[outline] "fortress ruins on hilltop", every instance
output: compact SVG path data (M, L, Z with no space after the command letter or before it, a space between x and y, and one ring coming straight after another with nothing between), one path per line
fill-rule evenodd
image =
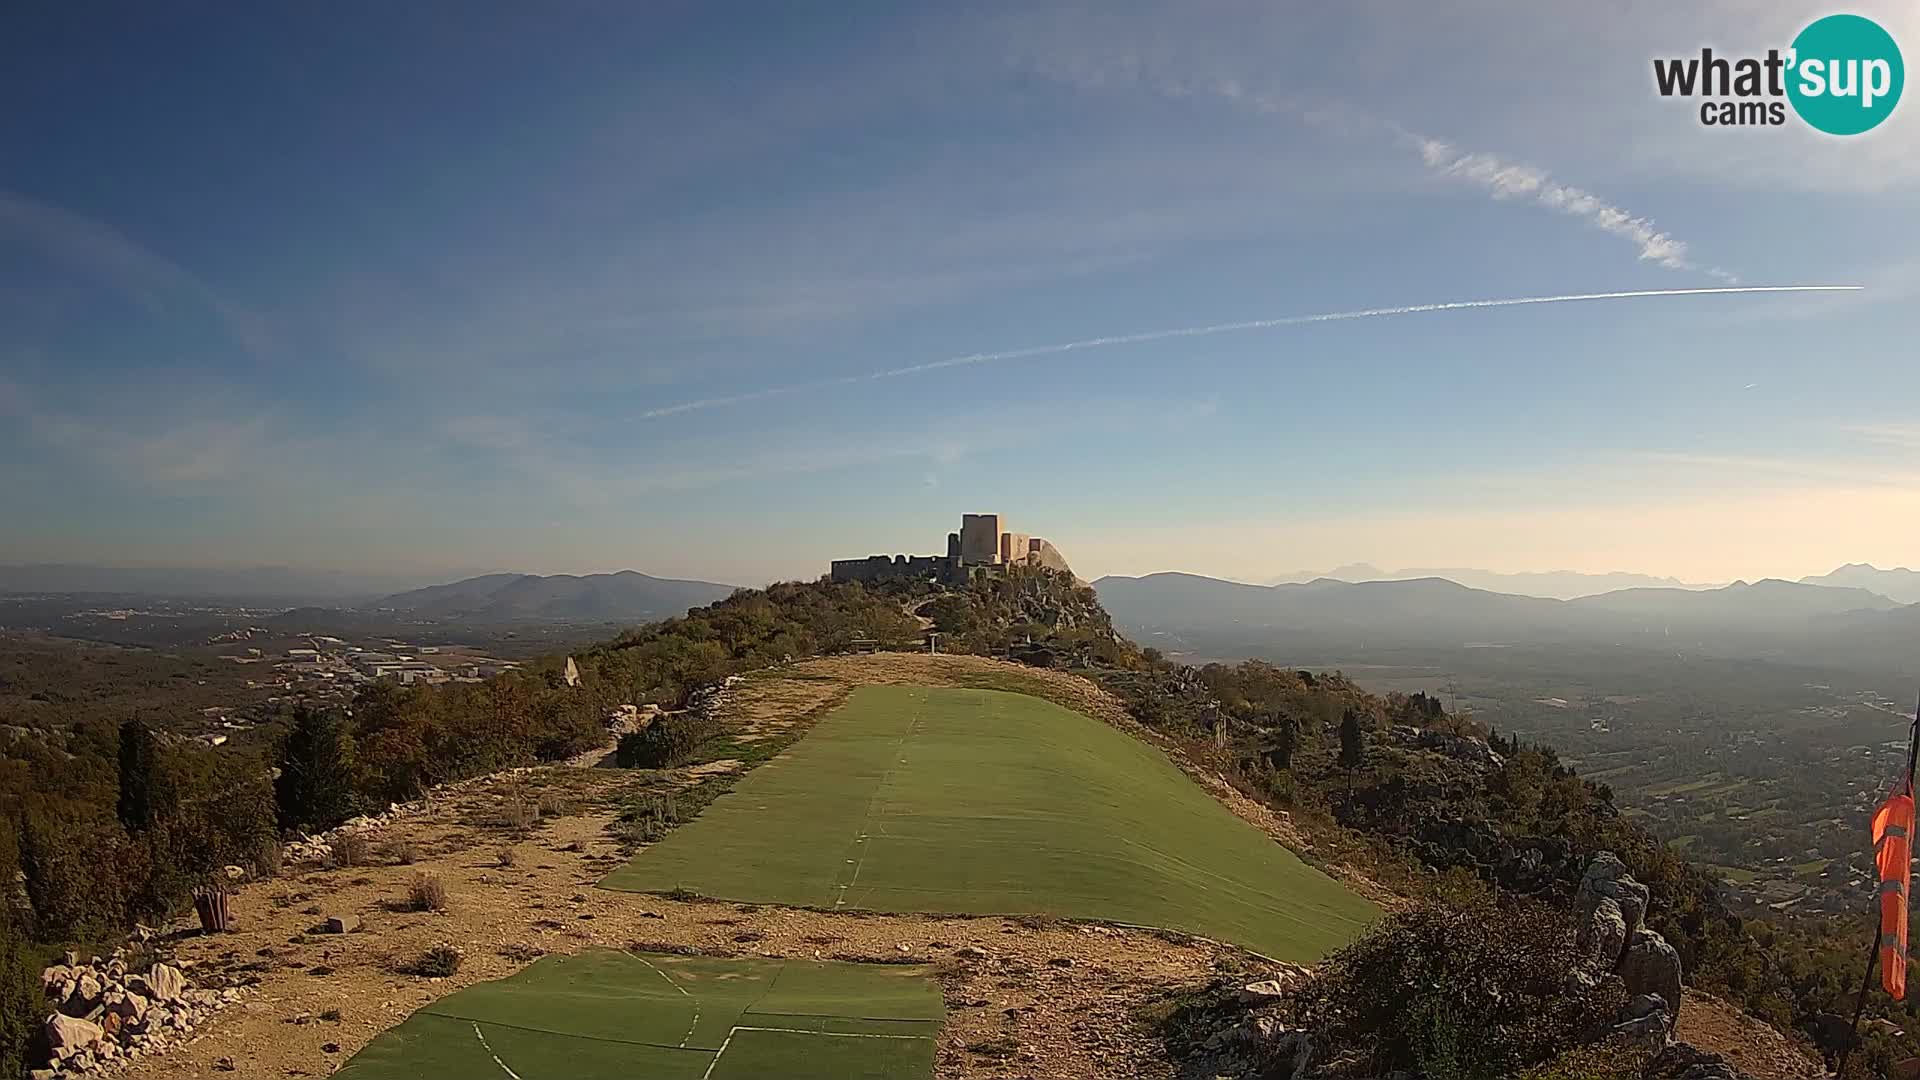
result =
M1043 538L1005 531L1003 517L998 514L963 514L961 530L948 534L945 556L872 555L865 558L833 560L830 575L832 581L869 583L906 580L929 580L949 584L963 584L975 575L1004 573L1008 567L1020 565L1037 566L1072 573L1061 552Z

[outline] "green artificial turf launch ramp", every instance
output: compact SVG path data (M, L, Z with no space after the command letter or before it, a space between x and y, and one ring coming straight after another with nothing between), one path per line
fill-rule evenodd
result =
M352 1080L747 1080L922 1080L931 1075L935 1038L945 1014L940 992L922 968L754 958L722 959L591 950L578 955L546 958L511 978L473 986L426 1006L397 1027L380 1035L335 1075Z
M714 898L838 909L1079 917L1176 929L1237 944L1280 959L1311 962L1353 939L1378 913L1374 907L1228 811L1155 749L1101 722L1037 698L999 691L873 685L859 689L790 751L748 774L735 790L601 882L609 889L656 892L686 889Z

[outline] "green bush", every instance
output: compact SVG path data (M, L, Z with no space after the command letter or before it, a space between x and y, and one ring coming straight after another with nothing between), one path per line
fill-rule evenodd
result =
M642 731L622 736L616 751L616 765L628 768L664 768L684 762L700 746L720 733L719 722L705 713L685 713L660 717Z
M46 1008L41 989L40 968L24 935L7 908L0 905L0 1076L14 1077L23 1075L32 1061L30 1051L39 1037L39 1025Z
M1566 1051L1551 1060L1528 1069L1520 1075L1519 1080L1640 1080L1651 1057L1646 1051L1635 1047L1622 1037L1613 1037L1608 1039Z
M47 813L30 813L20 831L19 858L38 935L45 940L75 939L118 932L129 920L129 908L135 890L144 891L150 873L146 848L129 840L116 821L79 821Z
M1565 991L1574 956L1572 933L1564 915L1527 900L1500 904L1482 898L1463 905L1425 904L1382 920L1368 934L1331 958L1295 1003L1299 1019L1330 1033L1335 1043L1369 1051L1376 1070L1410 1069L1435 1080L1472 1080L1508 1075L1545 1061L1601 1035L1626 1002L1618 980L1610 977L1589 993L1573 996Z

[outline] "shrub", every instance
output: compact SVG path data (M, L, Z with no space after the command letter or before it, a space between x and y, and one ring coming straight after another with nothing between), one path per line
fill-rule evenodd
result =
M330 861L333 866L340 868L348 868L368 865L371 860L371 845L365 837L355 833L342 833L329 842L331 853Z
M459 948L446 944L437 944L424 951L408 970L413 974L425 977L449 977L457 972L463 960L463 952Z
M1520 1074L1519 1080L1640 1080L1651 1056L1644 1049L1634 1046L1625 1037L1615 1036L1602 1041L1569 1050L1549 1061L1535 1066Z
M1601 1034L1626 1003L1619 980L1609 977L1585 995L1568 995L1565 985L1574 960L1572 934L1561 915L1543 905L1523 900L1503 905L1482 898L1460 906L1429 903L1383 919L1367 935L1333 956L1295 1002L1296 1018L1329 1031L1336 1044L1367 1050L1377 1070L1410 1069L1437 1080L1503 1076L1548 1060Z
M545 950L533 945L517 942L513 942L501 945L497 951L500 956L506 959L517 962L529 962L545 955Z
M0 905L0 1076L21 1076L33 1061L31 1052L46 1005L42 995L39 965L34 961L20 928L16 926L7 905Z
M26 888L38 935L49 940L104 936L118 931L127 921L136 890L144 892L149 878L146 847L131 842L116 823L81 822L30 812L19 833L19 865L26 878Z
M260 844L253 861L256 872L263 878L276 878L281 873L283 862L283 846L277 838L267 836Z
M720 733L720 723L710 715L697 711L661 717L641 731L622 736L616 749L615 764L627 768L666 768L684 761L703 744Z
M518 831L530 828L538 818L538 811L534 802L516 794L509 797L506 805L499 818L499 824L505 828Z
M648 819L641 820L624 820L613 823L609 828L610 833L617 842L626 847L635 847L656 842L665 833L658 822Z
M419 850L417 845L410 841L403 840L391 843L386 847L387 855L396 865L412 865L419 859Z
M448 904L448 895L445 885L439 877L431 874L422 873L415 876L409 887L408 898L408 907L416 911L446 911Z
M575 811L574 803L561 792L547 789L539 795L537 805L538 814L542 817L556 817L565 816Z

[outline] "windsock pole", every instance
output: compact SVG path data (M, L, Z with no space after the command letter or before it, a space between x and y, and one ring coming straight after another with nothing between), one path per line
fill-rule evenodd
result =
M1901 791L1876 811L1873 819L1877 886L1874 898L1874 916L1868 964L1858 994L1848 1042L1840 1049L1838 1075L1843 1075L1852 1049L1859 1041L1859 1025L1877 961L1883 951L1888 953L1888 969L1884 974L1890 992L1897 999L1904 997L1907 904L1911 880L1910 865L1916 764L1920 762L1920 699L1917 703L1909 734L1909 754ZM1905 854L1891 861L1898 865L1898 876L1888 876L1893 867L1882 859L1881 846L1897 842ZM1905 818L1900 822L1890 822L1889 809L1904 800ZM1890 912L1887 900L1891 885L1898 894L1896 912ZM1895 932L1888 929L1890 913L1897 921ZM1890 933L1898 933L1891 946L1887 939ZM1892 967L1897 960L1901 966L1897 972Z

